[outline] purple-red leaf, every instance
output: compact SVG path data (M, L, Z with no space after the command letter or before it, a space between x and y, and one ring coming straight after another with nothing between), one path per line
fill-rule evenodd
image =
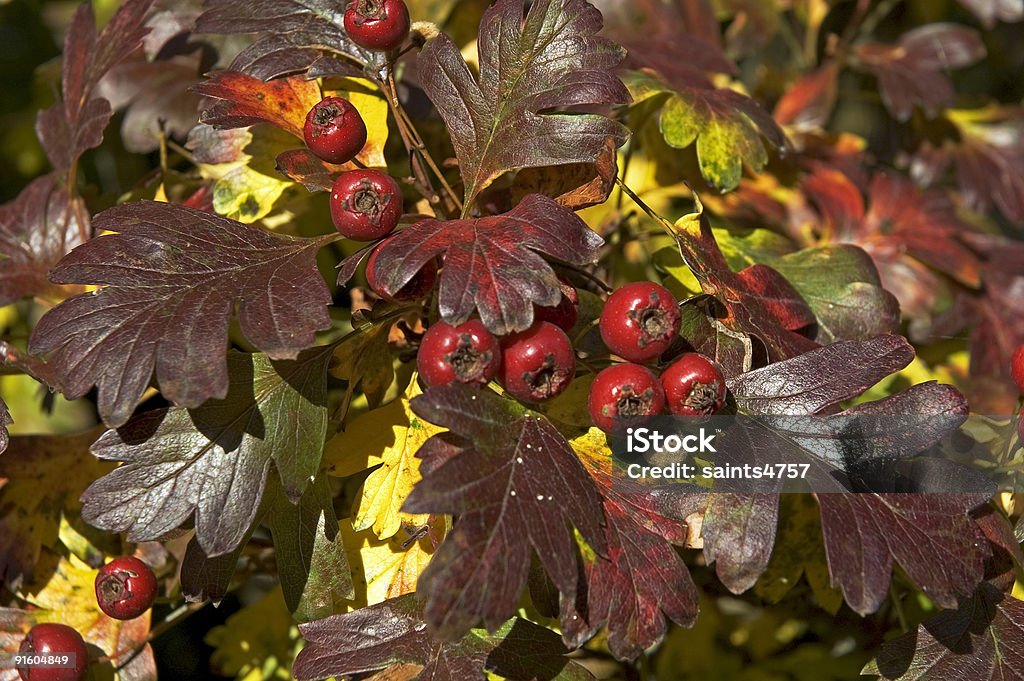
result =
M937 114L939 109L953 105L955 96L953 85L942 71L969 66L985 56L985 47L976 31L967 27L944 23L931 23L905 33L896 44L864 43L856 46L855 52L862 66L877 76L883 102L891 114L900 121L909 120L915 105L920 107L930 116Z
M500 0L486 10L480 24L478 48L480 59L479 77L475 79L455 42L443 33L430 41L417 60L422 86L444 120L452 138L465 188L465 205L469 210L481 190L502 173L524 168L596 162L610 137L618 147L626 140L627 130L619 123L598 114L569 114L559 109L626 103L630 96L612 71L625 57L621 47L597 34L603 23L601 13L584 0L540 0L532 4L524 20L522 0Z
M82 397L95 384L99 389L99 410L105 422L114 427L126 423L155 370L163 394L174 403L194 408L210 397L224 397L229 386L225 352L229 322L237 304L240 330L254 345L274 358L292 358L315 341L314 331L328 327L330 294L316 267L315 256L322 241L281 236L184 206L142 201L114 207L95 217L95 229L118 232L91 240L64 258L51 273L52 282L101 285L101 290L71 298L46 314L35 328L29 346L33 354L54 353L50 362L62 391L70 398Z
M593 681L591 674L565 657L566 651L556 634L545 628L521 619L508 620L494 634L473 630L453 642L436 638L424 622L424 615L414 595L410 594L348 613L301 625L300 631L309 644L297 655L292 672L299 681L309 681L331 677L346 677L384 669L396 663L409 663L422 667L422 671L411 679L418 681L465 681L484 678L487 672L515 681Z
M413 400L412 407L418 416L448 429L461 439L455 452L424 446L418 454L424 459L423 478L402 506L406 512L456 514L454 527L419 579L418 590L426 600L425 617L445 637L459 636L481 621L492 630L514 613L528 576L532 546L549 576L566 598L573 599L578 590L577 546L568 525L570 521L599 553L606 554L601 494L567 441L548 421L487 390L459 384L431 390ZM435 451L443 452L447 460L438 467L428 458Z
M378 271L384 273L379 282L383 293L392 294L400 289L433 258L443 256L444 267L440 275L439 306L443 319L452 325L464 322L476 310L489 330L500 335L527 328L533 323L533 305L556 305L561 295L558 280L550 265L541 256L580 266L595 262L603 240L572 212L547 197L535 194L528 196L509 213L476 219L444 221L432 219L421 221L400 232L380 248L377 255Z
M70 195L58 183L54 175L50 174L36 179L23 190L16 199L0 207L0 306L6 305L22 297L35 295L58 294L57 290L47 279L47 271L67 253L87 238L90 229L88 213L81 199Z
M714 562L717 575L724 585L734 593L740 593L749 589L766 569L775 543L779 508L779 498L777 494L743 494L715 493L710 496L703 527L704 539L704 552L708 563Z

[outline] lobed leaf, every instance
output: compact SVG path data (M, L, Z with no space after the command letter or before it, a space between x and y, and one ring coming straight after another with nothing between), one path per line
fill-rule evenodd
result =
M296 659L292 672L299 681L360 674L380 670L397 663L411 663L423 667L419 674L409 678L418 681L460 681L485 678L485 671L513 681L593 681L591 674L564 656L567 652L554 632L523 619L509 620L492 634L477 630L469 632L457 640L447 641L435 637L423 621L424 615L412 594L355 611L299 626L308 643Z
M533 305L556 305L561 295L558 280L553 270L542 256L580 266L596 262L603 240L571 211L545 196L534 194L526 197L513 210L501 215L474 219L443 221L430 219L419 222L398 233L376 251L381 293L392 294L399 290L432 259L441 255L444 265L440 277L438 303L441 317L453 326L466 321L475 310L492 334L502 335L527 328L533 323Z
M273 358L292 358L314 342L314 331L330 326L327 308L331 296L317 269L314 258L323 241L281 236L187 207L142 201L111 208L95 218L96 229L118 232L92 240L65 257L50 273L52 282L100 285L101 290L69 299L46 314L33 331L29 347L33 354L53 353L50 361L61 390L73 400L97 385L100 414L109 426L125 424L147 386L154 369L164 395L174 403L193 408L211 397L224 398L228 389L228 370L224 356L229 320L237 303L240 330L257 347Z
M622 125L599 114L569 112L564 109L626 103L630 97L612 70L623 60L624 50L613 42L597 35L602 25L602 14L584 0L541 0L532 4L524 19L522 0L500 0L486 9L480 24L478 47L480 59L479 76L475 78L455 42L443 33L429 41L418 58L420 83L446 124L454 146L465 188L465 205L468 212L480 192L502 173L525 168L595 162L610 138L618 148L625 140L628 132Z
M320 89L315 81L308 81L297 77L285 78L265 82L241 72L231 71L221 71L211 74L207 80L192 88L193 92L218 100L213 106L203 111L199 122L221 128L245 127L261 123L269 123L303 140L303 126L308 111L322 99Z
M275 463L286 497L296 504L318 469L327 426L326 369L330 349L317 348L289 361L272 361L264 355L228 354L230 386L226 396L191 410L179 407L142 413L117 430L107 431L91 448L99 459L123 462L121 466L92 484L83 495L83 518L96 527L113 532L126 532L130 541L156 540L195 515L196 536L205 556L212 558L231 552L243 541L259 509L271 463Z
M528 576L532 548L559 591L570 600L578 593L577 546L566 523L570 521L593 548L606 556L607 548L603 527L602 496L570 446L550 422L489 391L460 384L430 390L412 401L413 412L432 423L449 428L459 441L445 441L436 436L420 449L422 479L405 502L402 510L413 513L441 513L458 515L454 527L420 578L418 590L426 601L425 616L443 637L461 636L479 621L492 630L514 613ZM430 443L445 444L440 449Z

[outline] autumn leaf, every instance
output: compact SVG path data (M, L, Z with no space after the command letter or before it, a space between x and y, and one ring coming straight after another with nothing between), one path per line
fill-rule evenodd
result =
M220 71L214 73L204 82L194 87L193 92L217 100L215 104L201 113L200 122L218 127L232 128L245 127L261 123L268 123L302 139L304 122L308 111L321 100L320 88L316 82L296 77L279 79L268 82L234 71Z
M342 522L342 531L348 555L348 560L360 577L355 586L355 594L349 609L356 609L378 604L387 600L415 592L418 578L427 566L436 550L435 542L440 542L445 532L446 521L440 517L424 526L405 525L403 531L388 539L378 539L372 530L354 531L350 523Z
M107 431L91 448L99 459L124 463L91 485L83 495L83 518L94 526L111 532L126 532L130 541L156 540L194 515L198 540L207 558L231 552L243 540L258 511L271 463L275 463L286 497L296 504L318 469L327 426L326 371L330 348L317 348L289 361L272 361L265 356L231 352L228 356L230 387L226 397L191 410L180 407L143 412L118 430Z
M274 358L294 358L300 350L313 344L315 331L331 325L327 310L331 296L317 269L314 258L323 241L281 236L182 206L140 201L109 209L96 217L95 228L117 233L92 240L65 257L50 273L52 282L100 285L101 290L69 299L44 316L33 331L29 350L34 354L53 353L50 362L62 391L70 400L81 396L97 385L100 414L108 425L119 426L127 421L150 380L154 368L164 396L176 404L194 408L209 398L223 398L228 390L228 373L224 350L230 320L237 300L240 329L251 342Z
M325 464L329 464L328 472L334 476L345 477L370 468L375 468L366 479L361 489L357 512L352 524L356 532L371 528L378 538L387 539L396 535L405 523L419 526L425 522L425 516L405 514L399 511L416 483L421 479L416 453L426 440L443 430L415 416L410 406L411 400L422 393L414 375L405 394L386 405L363 414L349 424L346 430L328 441L324 449Z
M408 595L373 606L300 626L300 631L309 643L296 658L292 673L301 681L356 674L380 670L399 662L414 663L424 668L414 679L418 681L460 681L483 678L485 671L513 681L592 681L592 674L565 657L566 651L554 632L522 619L512 619L495 628L494 634L474 629L455 641L438 640L426 625L423 613L414 596Z
M219 675L241 679L258 678L262 681L280 680L289 681L292 677L288 671L294 654L294 635L290 631L294 626L279 589L274 588L257 600L229 616L225 623L209 630L204 638L205 643L215 649L210 657L210 665Z
M374 407L380 404L395 379L394 362L387 341L391 324L376 324L370 329L342 340L337 346L329 367L330 374L349 383L348 389L352 394L358 388L367 398L369 404Z
M572 212L545 196L534 194L526 197L512 210L505 214L474 219L444 221L432 219L421 221L399 232L377 251L377 268L383 274L378 281L383 293L392 294L400 289L432 259L442 255L444 266L440 275L438 302L442 318L452 326L464 322L475 310L491 332L500 335L527 328L532 324L534 305L556 305L561 296L557 277L543 256L575 265L586 265L595 261L603 240Z
M461 636L479 621L492 630L514 613L527 579L531 556L534 550L548 575L566 598L573 598L578 591L577 546L566 522L571 522L594 550L606 555L607 547L603 531L602 496L564 437L546 420L491 392L460 384L433 389L413 400L412 409L419 417L449 429L458 438L454 445L442 435L431 438L419 451L424 476L402 508L411 513L456 514L458 520L420 579L418 590L426 601L426 619L445 637Z
M626 103L629 95L612 71L625 57L621 47L597 34L602 25L601 13L584 0L542 0L532 4L524 20L521 0L500 0L485 11L478 31L479 75L475 79L454 41L443 33L432 39L418 56L419 74L422 86L446 124L454 146L464 184L465 218L480 192L503 172L526 168L596 162L609 137L620 147L628 133L622 125L599 114L563 112L567 108Z

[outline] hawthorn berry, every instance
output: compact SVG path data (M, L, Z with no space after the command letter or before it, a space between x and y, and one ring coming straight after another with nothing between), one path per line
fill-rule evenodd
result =
M396 180L383 172L371 169L361 169L347 172L339 176L333 186L330 202L332 219L337 230L346 237L362 241L371 241L385 236L394 230L402 214L403 204L401 189Z
M1024 343L1016 348L1012 355L1011 364L1011 375L1016 384L1021 395L1024 395Z
M417 368L420 376L428 387L444 386L455 382L485 384L497 374L501 360L501 352L498 341L486 328L481 321L473 319L456 326L440 321L429 327L422 339L417 356Z
M425 297L433 288L437 280L438 268L435 260L431 260L418 272L398 291L391 295L386 294L380 284L380 273L377 264L377 254L388 243L390 237L374 249L367 260L366 269L366 276L369 287L384 299L392 301L412 301Z
M404 41L410 30L410 18L407 6L403 0L354 0L348 4L343 19L344 27L351 40L359 46L376 51L391 51L397 49Z
M716 363L697 353L685 353L662 373L661 380L665 395L666 402L671 413L685 416L712 415L718 413L724 405L726 394L726 388L724 376Z
M554 324L567 332L573 328L578 318L578 292L566 281L559 276L559 285L561 293L561 300L554 306L534 306L534 321L544 321Z
M145 562L133 556L123 556L114 559L99 570L95 582L95 593L100 609L110 617L120 620L136 619L151 607L156 597L158 587L156 578L152 570Z
M347 163L361 151L367 141L367 131L363 120L359 112L348 100L338 97L327 97L312 107L306 117L303 131L305 143L311 152L324 161L337 164Z
M665 405L665 396L663 388L657 376L647 368L634 363L624 363L610 366L597 374L591 386L588 398L588 407L594 425L609 434L617 428L637 422L661 412Z
M82 681L86 676L88 665L88 651L81 635L73 627L56 623L41 623L32 627L21 643L19 653L25 655L67 655L73 659L73 666L64 668L37 666L17 668L22 681Z
M615 354L631 362L644 362L658 357L670 346L679 331L681 321L677 300L665 287L651 282L632 282L614 291L607 300L600 316L599 329L605 345Z
M502 362L500 370L500 381L508 393L517 399L528 402L541 402L554 397L564 391L575 375L575 354L570 340L563 330L550 322L541 321L533 324L529 329L506 337L502 342Z

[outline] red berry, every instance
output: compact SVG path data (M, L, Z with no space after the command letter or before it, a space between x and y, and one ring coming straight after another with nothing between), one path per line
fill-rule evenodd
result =
M361 47L378 51L391 51L398 48L404 41L410 30L410 19L408 9L403 0L352 0L344 13L343 21L346 32L352 41Z
M506 391L515 398L528 402L541 402L560 394L568 386L575 374L575 354L570 340L563 330L548 322L536 322L527 330L509 336L502 341L502 362L500 380Z
M534 306L534 321L544 321L554 324L567 332L573 328L578 318L578 295L576 289L563 279L559 277L559 283L561 294L561 298L558 304L554 306Z
M501 354L498 341L486 328L481 321L473 319L454 327L440 320L430 327L423 336L417 356L417 366L420 376L428 387L448 385L453 382L485 384L497 374L501 360Z
M724 405L726 394L725 379L718 365L702 355L695 353L685 353L662 373L661 380L669 409L673 414L689 416L712 415L719 412Z
M599 328L604 343L613 353L631 362L644 362L658 357L672 344L680 328L680 315L677 302L673 295L664 287L650 282L635 282L626 285L612 293L606 302L600 318Z
M343 173L334 183L331 195L330 206L333 221L337 230L346 237L362 241L370 241L381 238L394 230L402 214L403 206L401 188L392 177L380 171L369 169L361 169Z
M88 665L88 651L81 635L74 629L66 625L54 623L42 623L34 626L28 633L19 648L19 653L27 655L53 655L58 656L67 655L73 659L73 664L66 668L36 666L17 669L22 681L82 681L86 676Z
M327 97L312 107L306 117L303 131L306 145L318 158L331 163L340 164L349 162L361 151L367 141L367 131L363 120L359 112L348 100L338 97Z
M591 386L588 399L588 406L592 421L599 428L607 433L624 426L630 425L661 412L665 405L665 395L661 384L656 376L647 368L637 364L625 363L611 366L598 373Z
M366 269L366 276L369 287L384 299L392 301L411 301L423 298L433 289L437 279L438 270L436 261L431 260L418 272L398 291L391 295L385 293L380 284L380 274L377 264L377 254L390 241L390 237L375 248L367 260Z
M100 609L110 617L121 620L136 619L151 607L155 599L158 587L156 578L150 567L143 561L133 556L122 556L115 559L101 568L95 580L95 593Z
M1016 384L1021 395L1024 395L1024 343L1016 348L1012 356L1011 363L1011 374Z

